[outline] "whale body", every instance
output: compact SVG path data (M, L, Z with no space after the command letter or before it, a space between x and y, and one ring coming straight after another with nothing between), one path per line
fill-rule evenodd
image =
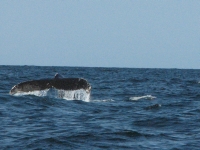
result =
M81 78L63 78L60 74L56 74L54 78L52 79L44 79L28 81L20 83L12 87L12 88L9 93L11 95L13 95L17 93L30 92L36 91L47 90L53 88L54 88L58 90L64 90L68 91L77 90L83 89L84 90L88 93L90 93L91 89L91 87L89 83L85 79Z

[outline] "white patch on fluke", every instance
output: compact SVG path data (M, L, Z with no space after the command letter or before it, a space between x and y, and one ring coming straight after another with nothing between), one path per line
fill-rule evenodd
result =
M135 97L131 97L128 99L136 101L142 99L147 99L151 100L156 98L156 97L149 95L145 95L147 96L141 96Z
M40 97L44 96L47 96L47 94L49 90L50 89L46 89L46 90L35 91L23 92L19 92L14 94L14 96L20 96L29 95L42 96Z
M90 93L86 92L84 89L74 90L58 90L53 88L53 89L42 90L38 91L24 92L22 92L14 94L14 96L32 95L33 95L41 97L46 96L47 96L51 97L64 99L67 100L81 100L86 102L90 102Z
M82 100L86 102L89 102L90 100L90 93L87 93L85 90L81 89L79 90L74 90L70 91L62 90L57 90L58 95L57 93L58 98L60 98L68 100Z

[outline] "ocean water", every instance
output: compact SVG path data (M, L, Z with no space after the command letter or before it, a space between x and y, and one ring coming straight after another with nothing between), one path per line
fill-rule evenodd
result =
M63 67L48 67L26 66L0 66L0 149L6 150L15 149L28 149L30 150L49 149L139 149L165 150L199 149L200 135L200 70L172 69L146 69L112 68ZM46 95L29 95L13 96L8 94L11 88L18 83L30 80L46 78L53 78L55 73L59 73L65 77L80 77L85 79L91 84L92 88L90 98L86 100L72 100Z

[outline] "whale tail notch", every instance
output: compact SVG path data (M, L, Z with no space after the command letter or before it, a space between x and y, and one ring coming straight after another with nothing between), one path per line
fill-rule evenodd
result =
M54 79L62 79L64 77L58 73L56 73L54 77Z

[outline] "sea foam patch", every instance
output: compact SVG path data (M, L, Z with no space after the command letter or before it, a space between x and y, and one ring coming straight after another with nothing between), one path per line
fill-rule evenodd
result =
M114 102L116 100L110 99L104 99L100 100L92 100L92 102Z
M142 99L147 99L151 100L156 98L156 97L151 95L148 95L144 96L131 97L128 99L135 101Z

